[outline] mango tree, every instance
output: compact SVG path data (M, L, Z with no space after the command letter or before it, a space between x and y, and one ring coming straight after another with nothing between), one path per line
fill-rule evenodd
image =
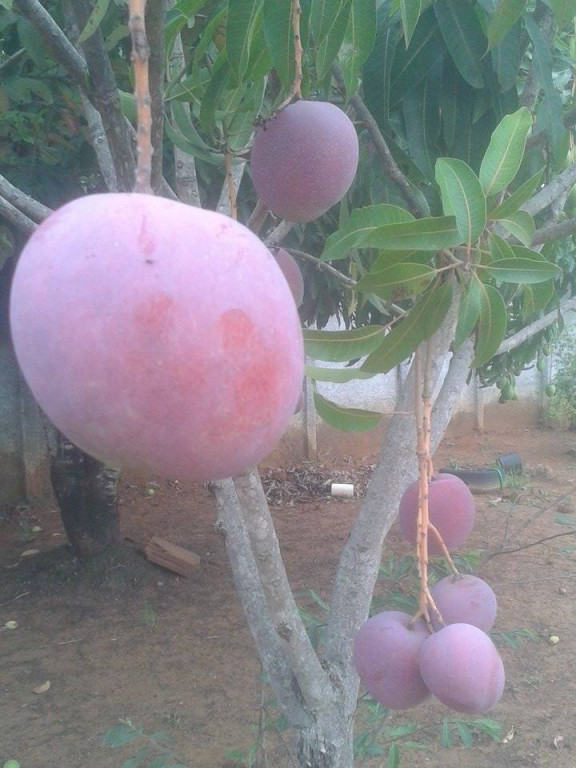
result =
M325 631L318 647L309 638L288 582L266 497L251 457L235 477L209 476L234 581L266 674L291 730L290 748L298 766L349 768L354 764L353 733L359 686L353 651L355 637L368 616L386 534L397 514L402 494L418 475L417 544L421 574L420 619L433 623L435 604L426 585L427 537L435 535L428 504L429 464L471 370L488 383L497 381L505 399L513 395L514 376L541 353L562 322L562 308L571 307L572 237L576 224L566 203L576 179L572 150L573 16L575 3L454 0L382 2L370 0L255 0L148 2L146 33L150 44L150 101L141 90L142 71L135 68L136 98L131 97L127 64L128 32L124 10L115 3L74 0L51 14L36 0L2 2L2 27L18 50L3 48L1 65L14 78L24 78L28 66L39 83L45 78L33 56L41 45L55 71L74 85L74 110L82 110L100 173L83 182L85 191L132 192L135 180L134 126L139 125L140 171L147 166L155 194L220 212L244 222L270 249L281 245L303 268L306 289L300 317L305 321L304 340L310 360L355 364L339 369L310 364L305 371L311 381L347 381L389 372L405 360L413 359L383 440L380 458L340 558L329 601ZM328 103L355 121L360 163L352 188L306 212L297 206L300 196L318 187L318 165L300 160L315 128L298 135L299 123L267 154L256 149L308 102ZM11 231L32 233L47 212L19 189L17 173L0 181L0 211ZM372 429L382 414L343 408L315 394L319 416L340 429ZM436 655L438 631L419 666L427 688L442 697L445 676ZM151 242L128 210L121 222L126 251L144 256ZM108 452L64 421L60 426L100 458L123 462L125 456ZM327 188L354 151L351 141L323 167ZM141 20L132 7L134 56L146 65L147 53ZM151 344L173 344L173 336L144 312ZM482 660L492 663L481 630L467 630L465 648L477 647ZM35 311L29 307L15 319L19 342ZM151 155L142 160L148 107L152 116ZM339 314L348 328L331 332L321 329L329 315ZM31 100L49 110L47 91L28 85ZM35 363L33 345L23 355L25 374ZM90 312L74 316L90 333ZM163 394L169 403L174 391L168 373ZM253 180L249 179L251 146L255 147ZM24 278L18 289L24 297L31 282ZM280 203L274 194L290 178ZM214 275L227 263L213 258ZM175 389L185 393L186 371ZM201 415L209 423L216 405ZM159 224L152 237L167 235Z

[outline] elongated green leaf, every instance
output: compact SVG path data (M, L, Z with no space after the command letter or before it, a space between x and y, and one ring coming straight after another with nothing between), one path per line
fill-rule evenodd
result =
M207 134L211 134L214 129L216 121L216 112L221 95L229 83L229 64L225 50L222 50L214 63L210 80L203 97L201 103L199 118L200 125Z
M506 230L520 241L524 246L530 246L533 240L535 231L535 223L533 217L525 211L519 210L507 217L502 217L498 220Z
M409 212L402 208L387 204L381 204L357 209L352 212L345 226L333 233L326 241L324 250L320 258L325 261L341 258L349 254L350 250L360 246L369 234L385 224L411 221L415 219Z
M486 40L475 12L468 0L437 0L434 4L434 9L444 41L452 59L463 78L475 88L484 88L484 80L481 63L486 47Z
M374 374L368 373L355 367L335 368L331 368L308 365L305 368L305 375L309 378L314 380L335 383L346 383L353 380L359 380L372 378Z
M377 228L362 241L362 246L394 250L422 250L433 251L453 247L462 243L462 238L456 225L455 217L429 217L403 223L385 225Z
M436 156L436 143L440 128L440 111L439 106L440 96L441 68L435 63L429 76L406 94L402 102L402 107L406 129L406 135L409 154L425 177L429 179L433 179L433 169Z
M203 149L197 144L186 139L178 129L172 126L167 119L165 122L165 129L168 136L175 146L185 153L199 158L209 163L216 165L224 165L224 160L223 155L208 152Z
M548 0L547 4L551 6L554 14L554 18L557 26L561 28L572 22L574 17L576 17L576 0Z
M451 152L456 142L457 138L461 137L469 121L474 98L473 90L470 86L459 74L450 60L444 62L444 67L440 99L442 118L442 133L447 147Z
M483 264L490 263L497 260L504 259L510 259L514 258L514 253L510 244L501 237L494 233L490 233L489 240L489 248L490 258L481 260Z
M124 745L141 738L142 733L130 726L121 724L108 729L102 738L103 744L106 746L116 748Z
M422 4L422 0L400 0L400 10L404 35L405 45L407 49L413 34L420 16Z
M526 5L527 0L499 0L498 4L495 11L488 24L488 47L491 48L501 42L506 34L515 23L521 15Z
M201 137L195 127L189 111L181 102L174 100L171 103L171 107L175 125L186 139L192 144L207 153L212 153L212 149Z
M459 233L465 242L471 243L479 237L486 224L486 200L479 179L470 167L461 160L450 158L439 158L436 164L435 171L436 180L440 187L444 213L455 216Z
M554 280L546 282L532 285L524 285L522 291L522 317L525 320L532 315L545 309L556 294Z
M311 10L310 19L310 30L317 46L327 37L335 23L347 4L349 4L349 0L314 0Z
M399 263L376 271L372 270L358 281L355 289L372 293L388 300L393 294L397 298L397 292L403 296L422 291L432 280L436 274L436 270L428 266L414 263Z
M554 81L552 52L539 26L529 15L525 19L525 26L531 39L533 47L533 60L538 79L544 91L544 98L540 104L538 112L538 119L542 118L546 132L555 160L558 165L563 161L566 155L566 148L567 130L564 125L562 100Z
M376 19L376 36L374 46L366 62L363 72L363 83L364 99L367 106L381 128L387 123L391 89L390 83L396 49L400 38L400 26L389 24L388 9L383 3L377 10Z
M544 172L544 168L542 168L502 201L502 203L492 210L489 214L489 218L494 219L505 218L516 212L520 207L525 202L532 196L539 186Z
M345 362L368 355L380 346L384 339L385 333L384 327L374 325L342 331L307 330L303 331L306 353L310 358L329 362Z
M339 54L339 60L341 65L347 96L353 95L357 91L361 67L366 61L374 45L376 30L376 6L374 0L352 0L351 11L344 39Z
M325 398L316 391L314 397L315 405L317 413L326 423L335 428L345 432L366 431L373 429L378 425L382 418L383 414L375 412L359 409L343 407Z
M226 49L232 73L238 83L242 83L248 64L250 56L250 50L257 25L261 19L263 0L228 0L228 14L226 26Z
M388 250L383 250L375 260L369 269L371 273L379 272L399 263L410 263L430 266L433 257L433 253L426 251L408 251L400 250L396 251Z
M399 768L400 764L400 751L397 744L390 744L388 752L386 768Z
M108 9L111 0L97 0L84 27L78 38L78 42L79 44L83 43L91 37L96 31L100 25Z
M338 16L335 20L329 32L322 41L316 48L316 64L317 76L321 79L325 77L337 56L343 41L348 26L348 22L351 14L351 0L346 0Z
M560 268L548 261L539 253L520 246L512 246L513 257L494 260L485 268L486 272L495 279L501 282L508 282L518 284L532 284L544 282L560 276L562 272Z
M479 176L482 186L487 197L503 190L509 185L516 175L522 161L527 136L532 124L531 113L523 106L515 113L505 116L493 132L489 145L481 164Z
M444 51L437 23L431 8L421 15L407 51L397 46L390 81L391 103L400 102L408 92L426 78L435 63L444 58Z
M481 307L481 285L478 279L473 277L470 282L463 292L460 303L459 310L458 319L453 342L453 348L456 349L470 336L477 324L479 319Z
M481 298L481 304L475 351L475 358L472 364L473 367L478 367L491 359L497 351L506 333L507 321L507 313L504 301L498 290L490 285L480 284Z
M391 370L410 355L420 343L430 337L438 328L449 309L452 299L452 286L448 282L434 287L423 296L403 319L388 333L383 342L376 351L369 355L360 368L365 371L375 373L385 373Z
M275 0L265 0L264 7L264 17L263 21L265 38L274 63L274 67L283 86L287 88L291 85L294 75L294 53L291 23L291 14L292 4L279 2Z
M495 45L491 51L491 56L493 67L496 72L501 92L504 93L515 87L518 72L524 51L521 41L522 26L519 21L507 32L502 41Z

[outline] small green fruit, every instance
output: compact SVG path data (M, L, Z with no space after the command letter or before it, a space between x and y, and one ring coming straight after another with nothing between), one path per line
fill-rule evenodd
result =
M545 367L545 362L543 358L539 358L536 366L538 371L540 372L544 371Z
M3 768L21 768L20 764L17 760L13 759L9 759L9 760L5 762Z
M553 397L555 395L556 391L556 387L554 384L550 384L548 385L547 385L544 391L545 391L545 395L549 397Z

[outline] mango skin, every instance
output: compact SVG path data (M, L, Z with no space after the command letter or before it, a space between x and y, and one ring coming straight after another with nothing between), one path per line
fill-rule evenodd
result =
M429 690L446 706L457 711L472 714L484 713L493 707L501 698L505 683L505 674L501 657L489 636L476 627L465 623L454 623L429 636L421 645L419 657L419 666L422 677Z
M358 139L354 125L343 111L331 103L300 100L289 105L268 119L255 135L251 156L251 174L255 190L268 209L278 216L292 222L303 223L316 219L342 199L352 184L357 171L359 152Z
M48 417L75 445L109 465L175 478L203 481L228 477L252 467L276 445L294 411L302 388L304 356L301 329L292 294L272 254L249 229L225 216L173 201L140 194L108 194L83 197L63 206L39 226L25 246L15 272L10 303L11 330L16 354L26 381Z

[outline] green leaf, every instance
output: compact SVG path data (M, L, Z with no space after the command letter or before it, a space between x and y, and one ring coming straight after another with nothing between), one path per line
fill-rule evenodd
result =
M436 141L440 131L439 91L441 80L441 68L435 63L429 77L405 94L402 105L409 154L425 177L429 179L433 179L433 169L436 156Z
M351 0L314 0L311 10L310 19L310 30L317 46L327 37L338 18L347 4L348 6Z
M509 195L495 208L489 212L489 218L494 219L504 218L509 216L517 211L523 203L530 199L539 186L545 169L542 168Z
M419 19L422 7L422 0L400 0L400 10L406 48L408 48L411 39Z
M519 69L524 51L523 49L521 36L522 28L521 24L517 22L506 34L503 40L492 48L491 53L492 64L497 76L500 87L500 91L504 93L515 87Z
M507 33L520 17L526 5L527 0L499 0L497 7L488 24L488 45L489 49L501 42Z
M420 343L428 338L436 331L449 309L452 299L452 284L447 282L434 287L425 294L396 326L388 333L383 342L376 351L369 355L360 368L371 373L386 373L391 370L410 355Z
M363 74L363 89L365 103L381 128L387 123L391 89L390 84L396 50L400 37L400 26L389 24L388 9L383 3L377 10L376 19L376 37L374 45L364 67Z
M478 367L489 361L496 353L505 335L507 324L507 313L504 301L498 290L490 285L480 284L481 296L481 306L478 327L474 360L471 367Z
M437 23L432 8L422 14L407 50L397 47L390 79L391 103L401 102L407 93L425 79L436 62L444 58L444 51Z
M166 134L175 146L185 153L199 158L209 163L217 165L223 165L224 160L222 155L207 152L200 147L197 143L193 143L187 139L175 128L166 119L165 124Z
M316 48L316 65L317 75L319 79L324 78L328 73L333 63L337 56L343 41L348 26L348 22L351 14L351 0L346 0L339 14L335 20L329 32Z
M111 0L97 0L92 10L84 28L80 34L77 42L80 44L86 41L95 33L102 21L108 9Z
M400 752L398 746L395 744L390 744L388 754L386 768L399 768L400 764Z
M359 246L366 237L384 224L405 222L415 220L411 213L400 207L387 204L381 204L353 210L345 226L339 229L328 238L325 244L324 250L320 258L324 261L334 260L348 255L351 250Z
M264 0L264 15L263 22L265 39L272 58L275 70L284 88L290 87L294 76L294 57L293 38L291 24L291 14L292 4L275 0Z
M452 151L457 139L461 137L464 128L469 121L474 98L473 90L469 85L459 74L452 62L446 61L444 65L440 102L442 117L442 131L444 140L448 149Z
M459 307L459 311L457 324L454 336L453 348L456 349L470 336L477 324L480 315L481 303L481 285L478 279L473 278L463 292Z
M242 83L247 69L250 56L250 50L257 27L261 20L261 15L263 0L228 0L228 13L226 27L226 49L232 73L237 83Z
M454 217L428 217L403 223L389 224L377 228L362 241L362 247L373 247L394 250L417 250L434 251L444 248L450 248L462 243L462 238L456 226L456 221Z
M318 414L326 423L335 428L345 432L368 431L376 427L382 419L383 414L366 410L344 407L332 402L331 402L315 391L314 395L315 407Z
M382 269L372 270L361 278L356 285L356 290L373 293L383 298L388 299L399 292L404 296L413 293L422 291L434 278L437 271L429 266L413 263L402 262Z
M516 175L522 161L527 136L532 126L532 118L528 109L522 107L517 111L504 117L492 134L490 142L481 164L479 178L487 198L490 196L505 189L512 181Z
M436 164L435 171L435 178L440 187L444 213L455 216L459 233L466 243L471 243L479 237L486 225L486 200L479 179L470 167L461 160L450 158L439 158Z
M150 752L146 749L141 749L143 750L139 750L138 754L130 758L123 762L122 768L139 768L148 756Z
M463 78L471 85L476 88L484 88L484 80L481 63L486 47L486 41L477 17L473 8L467 0L438 0L434 4L434 9L444 41L452 59Z
M451 747L452 743L451 729L449 721L445 718L442 722L440 733L440 743L442 747L447 748Z
M490 258L487 263L491 263L499 259L510 259L514 258L514 253L510 244L506 242L503 238L494 233L490 233L489 240L489 248ZM482 263L486 263L484 259Z
M346 383L353 380L359 380L372 378L374 374L368 373L359 369L354 367L336 368L330 368L318 366L305 365L305 375L309 378L316 381L321 381L335 383Z
M522 316L525 320L530 316L545 309L550 302L556 295L555 284L553 280L533 285L524 285L522 291Z
M552 8L556 25L560 28L566 26L573 21L573 18L576 17L576 0L548 0L547 4Z
M507 217L502 217L498 220L506 230L520 241L523 245L528 246L532 243L535 231L535 223L533 217L525 211L519 210Z
M544 282L559 277L563 271L557 266L548 261L538 253L529 249L518 246L512 246L514 258L497 259L484 268L489 275L500 282L507 282L517 284L534 284Z
M566 138L568 133L563 121L563 107L561 97L555 86L553 68L552 52L539 26L531 17L527 16L525 20L525 27L531 39L533 48L533 63L539 81L544 92L544 97L539 106L538 113L539 119L542 115L548 140L558 166L566 157Z
M354 94L358 87L359 77L361 68L366 61L374 45L376 30L376 5L374 0L352 0L351 10L345 35L339 54L339 59L343 74L346 92L348 97Z
M375 325L371 325L344 331L330 331L303 329L303 335L305 344L306 354L311 358L328 362L344 362L365 356L377 349L384 340L385 330L383 326Z
M103 744L106 746L116 748L136 740L140 738L142 734L132 726L121 724L120 725L114 726L107 730L103 737Z
M472 745L472 734L469 728L464 722L460 721L456 721L456 725L458 732L460 738L464 747L469 749Z

